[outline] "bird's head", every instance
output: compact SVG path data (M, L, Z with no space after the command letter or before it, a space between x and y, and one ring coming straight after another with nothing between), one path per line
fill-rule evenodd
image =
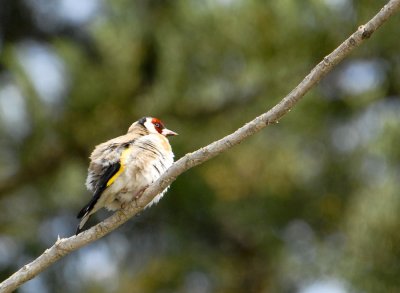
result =
M150 133L157 133L166 136L173 136L178 135L177 133L166 128L162 121L160 119L151 117L144 117L136 122L146 128L149 132Z

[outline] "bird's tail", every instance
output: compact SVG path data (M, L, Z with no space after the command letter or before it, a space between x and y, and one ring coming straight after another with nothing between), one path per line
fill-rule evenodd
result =
M80 211L77 216L78 219L81 219L76 231L76 235L80 233L81 232L83 227L88 220L91 214L95 213L100 207L99 205L96 206L100 197L100 196L104 190L104 188L100 188L98 189L97 189L89 203L83 207Z
M83 216L77 228L75 235L77 235L82 232L83 228L85 224L88 220L90 216L89 214L85 214L87 215Z
M75 236L76 235L83 231L82 230L85 224L88 220L91 214L92 214L91 212L93 208L93 204L92 201L85 206L81 209L77 216L78 219L80 219L80 222L77 228Z

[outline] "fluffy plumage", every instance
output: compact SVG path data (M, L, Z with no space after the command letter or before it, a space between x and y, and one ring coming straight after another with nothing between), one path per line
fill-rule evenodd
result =
M147 187L149 185L156 180L172 165L174 156L170 145L167 136L176 135L176 133L165 128L163 124L159 119L150 117L144 117L130 126L126 135L117 137L99 145L95 148L90 157L91 161L89 167L86 182L86 187L93 193L93 197L89 202L78 214L78 218L81 219L76 234L80 233L83 227L91 215L103 207L113 211L119 209L125 204L140 196ZM166 189L151 201L148 206L158 202L166 191Z

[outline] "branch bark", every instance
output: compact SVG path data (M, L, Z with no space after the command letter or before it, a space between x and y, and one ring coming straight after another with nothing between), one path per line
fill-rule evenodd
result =
M391 0L370 20L366 24L361 26L337 48L312 69L310 73L291 92L269 111L257 117L234 132L192 153L187 154L176 162L155 183L148 187L141 197L125 209L118 211L102 222L79 235L57 240L53 246L49 248L41 255L30 263L24 266L0 284L0 292L11 292L27 281L33 278L61 258L70 253L104 236L124 223L130 218L139 212L160 192L172 183L179 175L193 167L199 165L225 151L271 124L277 123L279 119L292 109L295 104L330 71L364 41L370 37L380 26L400 9L400 0Z

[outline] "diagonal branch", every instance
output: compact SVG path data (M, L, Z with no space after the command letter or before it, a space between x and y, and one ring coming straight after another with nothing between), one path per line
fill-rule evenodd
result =
M172 183L182 173L197 165L201 164L234 146L269 125L277 122L283 116L313 87L342 60L346 57L365 40L369 38L380 26L400 9L400 0L391 0L369 21L364 25L360 26L351 36L313 68L311 72L283 99L269 111L257 117L231 134L192 153L187 154L175 163L153 184L148 188L138 200L125 209L118 211L104 221L77 236L57 240L55 244L36 259L23 267L0 284L0 292L11 292L27 281L33 278L61 258L73 251L104 236L121 225L144 208L154 197Z

